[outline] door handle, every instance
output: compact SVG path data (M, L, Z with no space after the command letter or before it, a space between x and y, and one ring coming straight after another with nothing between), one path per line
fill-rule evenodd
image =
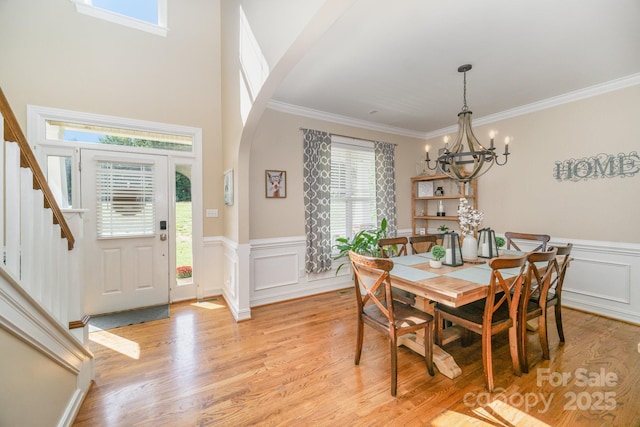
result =
M166 241L167 237L167 234L165 233L161 233L160 236L160 240L162 241Z

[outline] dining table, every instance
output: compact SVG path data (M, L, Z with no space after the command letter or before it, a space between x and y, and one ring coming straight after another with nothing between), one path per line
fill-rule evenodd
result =
M492 270L488 263L488 259L480 258L476 261L465 261L462 265L456 266L443 265L438 268L431 267L429 261L433 259L432 253L422 253L390 258L394 262L394 266L390 273L392 286L411 293L415 295L414 307L433 315L433 306L437 303L458 307L485 298L487 294ZM440 372L451 379L461 375L461 370L452 357L440 347L434 344L433 355L434 363ZM423 336L406 335L398 338L398 345L403 345L424 356ZM444 329L443 345L460 338L460 327L452 326ZM500 250L500 257L523 256L525 252L510 250ZM501 270L504 278L515 277L520 269Z

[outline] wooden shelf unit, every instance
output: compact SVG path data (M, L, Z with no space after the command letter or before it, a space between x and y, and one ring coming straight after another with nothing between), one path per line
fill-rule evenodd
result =
M469 183L459 183L443 174L437 175L430 175L411 177L412 193L412 201L411 205L412 213L412 235L420 235L421 229L424 229L424 234L442 234L437 228L443 224L452 229L459 231L457 210L460 198L465 197L474 209L477 209L478 192L477 191L477 180L473 180ZM434 195L437 187L443 187L444 195L440 196L428 196L420 197L418 191L420 182L433 182ZM444 209L446 216L437 216L439 201L443 201ZM463 196L466 192L470 193Z

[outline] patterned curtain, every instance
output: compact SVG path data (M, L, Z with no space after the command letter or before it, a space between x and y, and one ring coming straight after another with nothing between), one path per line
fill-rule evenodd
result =
M375 159L376 201L376 214L379 223L383 218L387 218L387 235L395 238L397 231L395 186L395 144L374 141Z
M332 262L331 253L332 249L330 215L331 165L331 136L327 133L315 130L303 129L304 141L303 157L304 165L303 177L304 181L303 185L305 210L306 244L305 269L306 273L318 273L330 270Z

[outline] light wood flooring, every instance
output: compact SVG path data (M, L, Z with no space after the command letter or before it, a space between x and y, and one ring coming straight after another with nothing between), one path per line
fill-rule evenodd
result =
M171 307L171 318L89 334L95 356L95 382L77 416L75 426L383 426L640 426L640 327L564 308L565 345L560 345L552 316L550 333L551 361L543 361L537 335L529 334L530 373L517 377L512 372L506 335L493 338L496 393L488 394L484 385L479 338L463 349L457 341L444 346L462 368L462 376L452 380L437 372L434 378L428 375L422 357L401 346L398 357L398 397L390 396L389 353L387 340L366 325L361 365L354 366L355 332L355 297L351 291L329 293L252 309L253 320L236 323L221 297L217 301L177 303Z

